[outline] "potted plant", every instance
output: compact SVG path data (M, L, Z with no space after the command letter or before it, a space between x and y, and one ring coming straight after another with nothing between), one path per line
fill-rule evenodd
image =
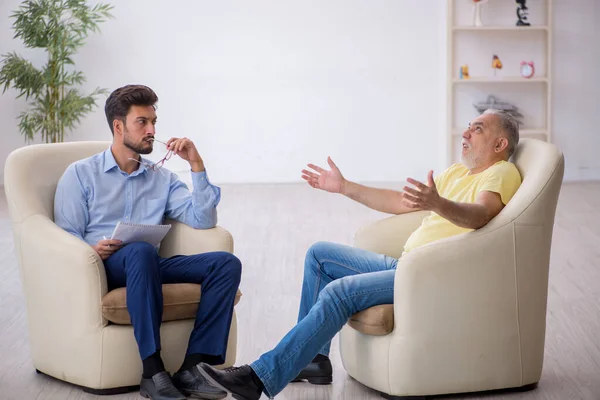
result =
M15 38L20 38L27 48L41 48L47 52L47 61L40 70L30 62L14 52L2 55L0 74L0 85L5 93L11 86L19 92L17 98L24 96L27 100L31 99L28 110L21 113L19 117L19 130L29 142L38 132L46 143L62 142L66 131L71 131L84 115L90 112L96 105L96 98L102 94L106 94L106 90L98 88L88 95L84 95L78 88L86 80L83 74L76 70L72 57L83 44L90 33L99 31L98 25L113 16L108 12L114 7L107 4L87 5L85 0L28 0L22 2L20 7L11 17L14 21Z

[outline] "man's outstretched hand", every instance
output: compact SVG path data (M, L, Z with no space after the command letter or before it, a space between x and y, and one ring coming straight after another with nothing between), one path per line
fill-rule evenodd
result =
M329 156L327 161L331 169L330 171L324 169L316 165L308 163L307 167L315 171L314 172L304 169L302 171L302 178L307 181L309 185L315 188L327 191L333 193L340 193L343 191L345 180L339 169Z
M415 187L404 186L403 191L404 189L402 204L409 208L435 212L439 207L441 202L441 198L438 193L433 177L433 173L432 169L428 174L427 179L427 185L421 182L411 178L407 178L407 181Z

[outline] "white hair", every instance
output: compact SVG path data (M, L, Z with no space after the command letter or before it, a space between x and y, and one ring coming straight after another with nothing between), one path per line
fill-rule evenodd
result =
M499 119L499 128L501 132L505 135L508 141L507 151L509 159L512 156L519 141L519 125L517 121L509 112L501 110L495 109L488 109L482 114L486 115L490 115L489 114L497 116Z

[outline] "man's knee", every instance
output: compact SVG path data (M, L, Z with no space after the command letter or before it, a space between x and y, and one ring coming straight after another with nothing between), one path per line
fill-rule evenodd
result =
M159 258L156 248L150 244L145 242L135 242L126 245L124 249L128 251L127 257L129 262L126 263L129 265L138 265L144 268L158 267L158 262ZM138 261L132 263L131 261Z
M343 278L337 279L327 284L319 294L319 298L324 301L328 301L339 302L342 296L341 295L343 291L342 286L343 288L343 281L347 278Z
M323 303L326 308L333 309L340 315L344 317L348 317L351 315L350 310L352 307L349 301L347 290L348 285L347 284L349 279L353 277L342 277L344 278L337 279L327 284L319 294L318 301Z
M241 279L242 268L242 264L240 260L234 254L226 252L218 252L219 257L221 257L221 261L219 271L221 274L226 276L233 281L239 283Z
M131 253L135 253L137 255L158 256L156 248L150 244L146 242L132 242L134 243L127 244L125 248L127 248Z
M306 262L305 265L315 265L320 262L328 256L336 245L333 243L321 241L322 242L317 242L312 245L308 250L306 256L306 261L315 261L313 262Z

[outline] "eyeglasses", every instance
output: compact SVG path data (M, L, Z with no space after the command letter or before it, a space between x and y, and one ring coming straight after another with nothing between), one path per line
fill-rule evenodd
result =
M140 161L136 159L130 158L129 159L137 162L153 170L153 171L157 171L161 169L164 165L165 162L171 158L173 154L173 150L168 150L164 158L153 164L148 163L143 161ZM154 138L153 137L153 141L161 143L167 146L167 143L161 141Z

